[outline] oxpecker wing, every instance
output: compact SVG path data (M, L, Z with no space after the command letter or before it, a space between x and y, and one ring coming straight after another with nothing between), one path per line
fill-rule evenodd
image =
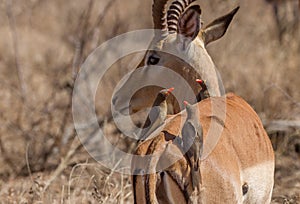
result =
M187 117L184 125L182 131L183 149L186 154L185 154L191 166L192 181L193 187L194 188L198 188L196 189L200 190L200 186L199 185L201 182L200 171L199 167L200 159L203 147L203 130L198 118L197 110L198 106L194 106L194 107L186 102L185 102L187 114Z
M139 140L146 140L150 134L163 124L166 118L168 109L167 108L167 103L166 101L171 92L175 89L174 88L170 88L168 89L164 89L159 92L155 100L149 113L145 123L141 132L140 138L142 138Z

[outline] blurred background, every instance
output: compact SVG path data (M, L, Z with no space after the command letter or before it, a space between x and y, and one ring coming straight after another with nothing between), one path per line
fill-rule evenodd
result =
M62 203L66 202L79 203L133 203L130 176L113 173L97 164L86 152L76 137L72 116L72 95L74 80L81 65L89 54L102 43L120 34L139 29L152 28L151 0L50 0L1 0L0 6L0 201L4 203ZM202 17L204 25L240 5L240 10L223 38L209 45L208 50L222 77L226 92L233 92L243 97L259 114L272 141L276 154L276 165L275 184L272 203L300 203L300 27L299 0L253 0L249 1L225 0L202 0ZM142 58L142 54L119 61L107 76L102 89L98 90L97 95L110 94L121 76L133 69ZM108 133L117 147L124 149L130 148L130 142L114 129L110 123L110 117L105 108L110 102L110 96L105 100L101 97L96 106L99 123Z

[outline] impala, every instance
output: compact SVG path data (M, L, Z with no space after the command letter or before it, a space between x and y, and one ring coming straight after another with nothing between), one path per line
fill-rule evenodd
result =
M135 154L142 156L153 154L153 159L145 162L149 165L141 164L149 168L141 172L141 165L133 160L132 163L133 178L134 201L138 204L143 203L190 203L192 202L213 204L226 203L230 204L237 203L256 203L261 204L270 203L274 180L274 155L271 143L265 131L259 118L253 109L241 98L233 94L227 94L226 97L214 97L206 99L194 105L198 107L199 120L203 128L203 155L200 160L200 190L196 197L192 186L190 166L180 146L177 139L182 127L182 120L184 121L186 116L185 112L179 113L167 120L165 128L152 139L140 144ZM218 131L208 131L211 129L215 130L220 129L221 133L219 140L215 148L211 149L209 146L210 141ZM169 167L162 169L161 166L170 161L174 162ZM226 111L221 108L214 111L212 109L215 104L218 107L226 107ZM147 170L151 174L142 174Z
M206 49L208 44L222 37L225 33L231 21L238 10L238 7L228 14L217 19L205 27L202 27L201 17L201 9L198 1L192 0L154 0L153 7L153 19L155 32L155 36L150 44L147 52L137 68L144 67L146 72L140 78L134 78L134 72L115 94L112 100L112 104L122 115L127 115L121 111L130 109L129 115L145 109L151 107L157 94L163 87L154 86L144 87L137 91L132 97L127 95L135 83L150 77L146 70L150 69L154 69L158 70L157 66L165 67L179 74L190 86L195 94L200 92L200 87L195 80L198 78L206 81L209 92L211 96L220 96L224 94L221 84L221 80L216 70L213 62ZM169 113L176 113L180 112L180 108L174 96L168 97L168 107ZM185 90L180 89L180 84L177 84L176 91L181 98L185 98ZM158 71L152 74L151 78L159 78L162 73ZM131 97L129 106L123 100L129 97ZM164 80L168 80L166 75Z

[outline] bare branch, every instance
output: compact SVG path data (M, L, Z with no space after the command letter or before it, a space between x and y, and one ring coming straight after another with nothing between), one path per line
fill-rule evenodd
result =
M0 139L0 152L3 154L1 154L4 160L9 166L12 171L16 174L17 172L17 168L13 160L9 157L7 151L6 153L6 149L5 149L3 144L2 141L1 136Z
M25 80L23 67L21 67L20 62L19 51L18 36L16 26L15 18L12 11L12 0L7 0L6 3L6 13L8 18L9 26L12 36L13 41L14 55L15 64L18 76L19 83L21 91L22 98L23 102L26 102L26 98L27 88Z
M91 11L94 3L94 0L90 0L88 6L87 10L82 14L81 20L79 23L78 27L79 37L78 41L76 41L75 50L75 54L73 60L73 80L75 80L77 76L79 69L80 66L82 62L82 56L86 41L86 37L88 26L89 20L91 15Z
M109 10L116 2L116 0L110 0L101 13L99 13L97 19L96 23L92 26L91 25L91 29L88 33L88 37L93 35L95 30L95 28L99 27L103 21Z
M46 191L48 188L52 183L65 169L65 168L69 165L70 161L76 152L81 146L82 145L80 141L75 138L72 145L71 146L70 150L68 152L65 157L61 159L61 161L59 165L56 169L52 174L50 177L45 183L44 191Z
M299 129L300 127L300 121L282 120L273 120L271 121L263 121L263 123L265 127L268 131L284 131L292 129Z
M273 83L262 91L264 91L264 93L265 93L271 89L274 88L278 90L292 103L297 106L300 107L300 103L297 101L284 90L281 87L274 83Z

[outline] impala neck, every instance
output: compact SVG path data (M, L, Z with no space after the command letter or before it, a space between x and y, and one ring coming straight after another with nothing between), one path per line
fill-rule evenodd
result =
M210 56L206 50L204 46L204 45L203 41L198 38L196 38L191 44L190 48L188 51L187 55L190 56L188 60L188 61L191 65L200 75L202 79L208 81L207 86L210 96L221 96L221 92L219 75L217 74L215 66Z

